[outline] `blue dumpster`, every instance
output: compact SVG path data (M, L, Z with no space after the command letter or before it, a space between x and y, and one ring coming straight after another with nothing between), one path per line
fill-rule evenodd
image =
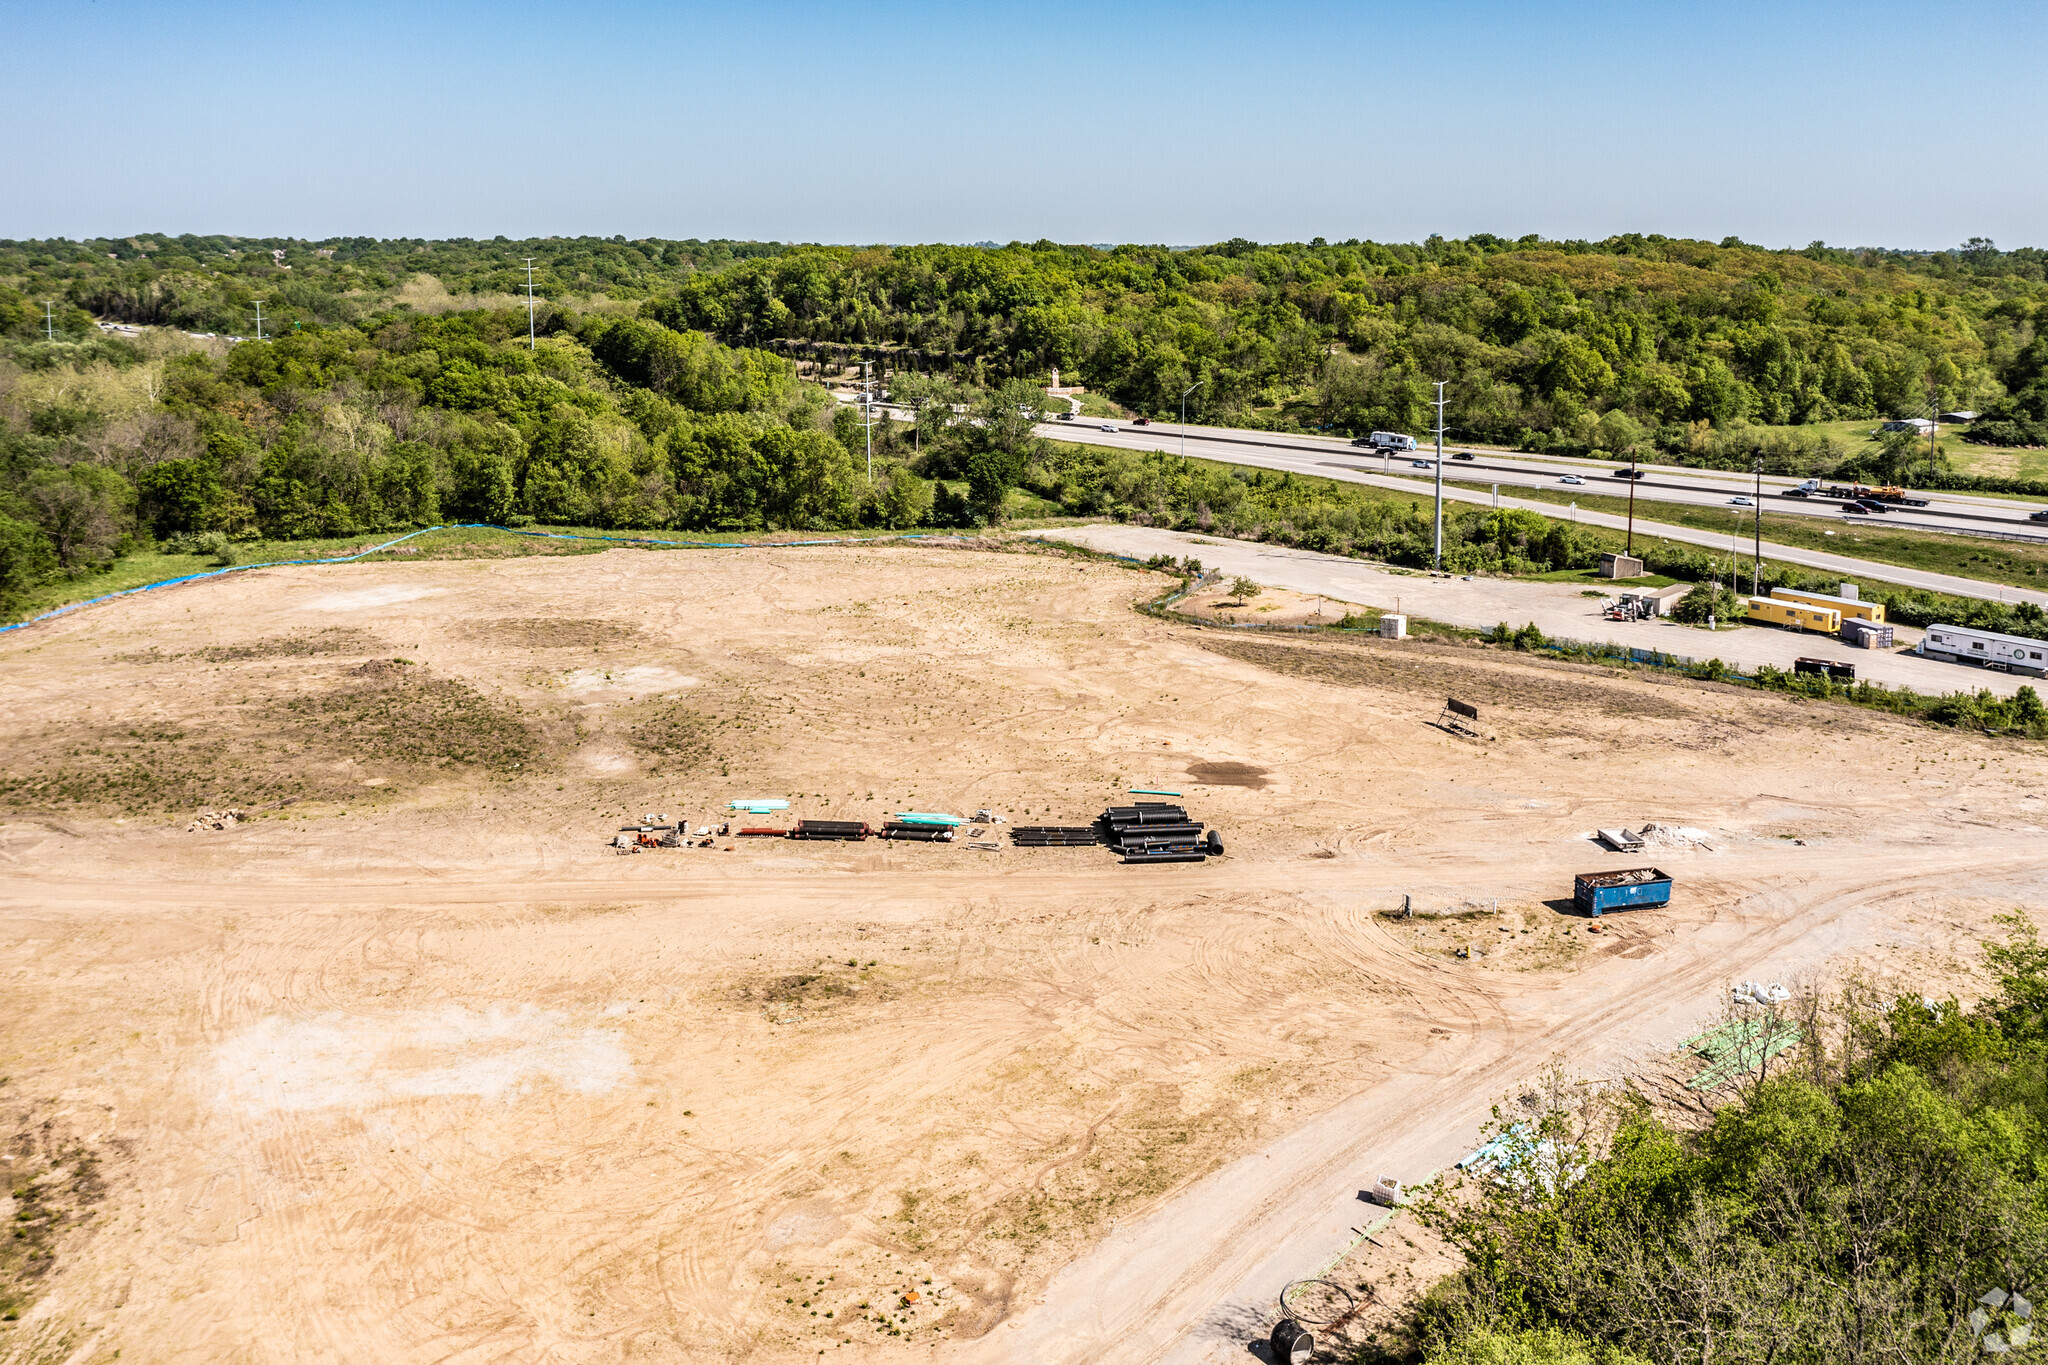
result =
M1575 877L1575 904L1580 911L1596 917L1609 910L1623 910L1666 905L1670 901L1673 878L1655 867L1626 870L1580 874Z

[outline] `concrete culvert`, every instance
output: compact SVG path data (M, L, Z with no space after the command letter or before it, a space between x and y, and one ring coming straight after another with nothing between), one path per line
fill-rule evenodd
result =
M1224 851L1224 847L1218 831L1211 829L1207 833L1205 840L1207 851L1210 856L1220 856Z

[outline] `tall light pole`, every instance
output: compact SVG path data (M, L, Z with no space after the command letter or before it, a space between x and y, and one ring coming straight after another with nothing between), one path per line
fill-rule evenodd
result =
M255 325L256 335L255 339L259 341L263 339L261 306L264 300L252 300L255 312Z
M868 380L869 361L862 360L863 374L861 396L865 420L863 424L866 435L866 460L868 481L872 485L872 429L875 423L873 415L873 393Z
M523 258L525 263L526 289L529 299L529 351L536 350L535 299L533 273L534 261L538 258Z
M1435 477L1434 550L1435 568L1441 572L1443 557L1443 448L1445 393L1446 381L1435 381L1437 396L1434 402L1437 412L1435 439L1436 448Z
M1181 414L1181 452L1184 474L1186 463L1186 401L1189 394L1206 382L1206 378L1198 380L1183 390L1180 396Z
M53 301L46 301L46 341L54 342L53 305Z
M1625 555L1633 558L1633 513L1638 475L1636 455L1632 448L1630 455L1629 496L1627 515L1627 529L1625 541Z
M1754 537L1752 596L1761 596L1760 583L1761 541L1761 469L1762 459L1760 453L1755 460L1755 528Z

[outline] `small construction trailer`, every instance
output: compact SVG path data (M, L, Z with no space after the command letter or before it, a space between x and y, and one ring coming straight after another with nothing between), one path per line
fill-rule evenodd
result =
M1575 876L1575 905L1582 912L1596 918L1610 910L1627 910L1663 906L1669 903L1673 885L1672 876L1652 867L1582 874Z
M1747 620L1775 624L1798 630L1837 636L1842 628L1842 613L1834 607L1810 606L1800 602L1767 597L1750 597L1746 599Z
M1768 595L1771 599L1836 610L1845 621L1855 619L1881 624L1886 622L1886 608L1882 602L1863 600L1860 595L1840 594L1826 594L1783 587L1773 587Z

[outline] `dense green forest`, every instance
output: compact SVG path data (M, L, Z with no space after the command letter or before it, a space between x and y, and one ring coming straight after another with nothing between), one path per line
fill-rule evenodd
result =
M0 606L53 576L80 576L141 545L200 546L231 558L236 541L353 535L453 519L719 531L981 524L1000 515L1019 487L1070 512L1136 517L1420 564L1430 542L1418 509L1297 480L1044 442L1030 432L1053 367L1136 410L1167 414L1191 383L1191 417L1244 424L1357 431L1424 426L1430 378L1446 378L1455 432L1542 448L1673 449L1708 462L1801 451L1797 424L1976 404L2005 437L2048 438L2048 253L1975 244L1955 252L1787 251L1633 236L1598 243L1507 240L1163 247L848 248L698 241L301 241L149 235L91 242L0 242ZM1583 564L1595 547L1572 532L1456 512L1447 540L1459 568L1523 571ZM920 416L867 431L814 382L865 359ZM532 315L522 291L534 261Z
M1543 1087L1500 1125L1514 1135L1503 1169L1468 1180L1429 1207L1428 1220L1465 1254L1468 1268L1432 1293L1417 1323L1435 1365L1685 1363L1804 1365L2038 1357L2032 1306L2048 1293L2040 1276L2048 1250L2048 952L2027 920L2010 917L2008 940L1988 950L1998 988L1973 1007L1852 989L1833 1001L1807 996L1751 1013L1750 1027L1806 1040L1772 1064L1757 1053L1705 1118L1653 1103L1637 1088L1607 1103L1568 1083Z

